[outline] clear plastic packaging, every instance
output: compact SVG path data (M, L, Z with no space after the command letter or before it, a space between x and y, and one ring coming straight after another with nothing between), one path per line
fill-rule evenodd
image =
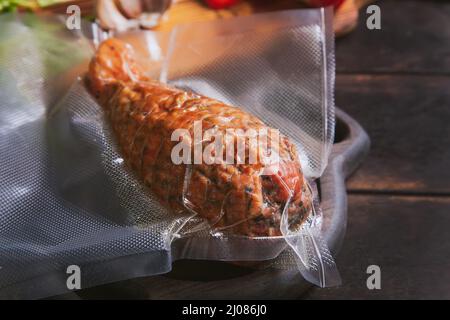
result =
M183 258L234 261L263 261L277 258L281 252L289 250L304 278L319 286L337 285L340 280L333 260L320 234L320 207L316 200L306 221L299 230L290 230L286 212L281 215L281 237L248 237L225 232L212 227L192 211L188 214L176 214L165 208L126 165L104 112L85 87L81 72L92 52L90 40L79 34L71 35L57 19L43 21L35 16L11 16L0 21L2 53L0 57L0 156L1 160L0 217L0 297L43 297L66 292L66 267L77 264L82 269L82 288L135 277L160 274L170 271L172 261ZM134 46L148 75L174 86L187 89L238 106L262 119L270 126L278 128L296 144L303 170L312 187L325 168L333 140L334 124L334 105L333 101L334 69L333 42L329 10L319 9L280 12L244 17L227 21L200 23L177 27L171 33L137 32L119 36ZM69 55L62 55L55 49L67 45ZM62 87L71 80L76 80L70 87Z

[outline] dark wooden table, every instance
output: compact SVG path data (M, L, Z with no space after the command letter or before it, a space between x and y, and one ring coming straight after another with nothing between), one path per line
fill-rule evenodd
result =
M367 30L365 22L365 7L361 13L357 30L336 42L337 66L336 104L359 121L371 137L372 147L370 154L358 171L348 180L349 210L347 235L337 261L343 280L342 286L328 289L313 288L302 298L313 299L363 299L368 298L395 299L450 299L450 1L408 1L386 0L375 3L381 7L381 30ZM373 264L381 267L381 290L368 290L366 284L368 266Z

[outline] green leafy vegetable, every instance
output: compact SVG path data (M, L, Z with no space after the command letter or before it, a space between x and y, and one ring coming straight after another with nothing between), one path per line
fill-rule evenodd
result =
M36 9L40 7L44 7L52 5L58 3L64 2L67 0L0 0L0 12L8 12L15 11L19 8L33 10L31 9Z

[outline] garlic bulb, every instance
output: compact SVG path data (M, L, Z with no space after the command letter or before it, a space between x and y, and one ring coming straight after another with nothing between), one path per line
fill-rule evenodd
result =
M114 1L110 0L98 0L96 8L97 14L97 18L101 27L104 29L120 31L124 31L128 29L133 28L138 26L138 22L135 20L129 20L121 14Z

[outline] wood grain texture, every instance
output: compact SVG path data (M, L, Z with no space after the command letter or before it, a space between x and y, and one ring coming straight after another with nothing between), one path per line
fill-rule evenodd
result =
M349 195L349 212L347 233L343 247L337 261L343 280L343 286L325 289L312 288L303 298L312 299L450 299L450 275L448 271L450 267L450 234L447 229L450 224L450 198L420 197ZM366 270L368 266L374 264L381 267L381 290L368 290L366 284L367 275Z
M356 73L391 73L395 72L412 73L427 73L450 74L450 2L442 1L428 1L412 0L408 1L388 0L382 0L375 3L381 7L381 30L369 30L366 26L366 20L368 16L365 12L365 6L361 9L357 28L347 36L336 41L337 72Z
M197 21L203 21L219 19L225 19L237 16L243 16L257 13L295 9L306 8L305 1L293 0L280 0L276 1L262 0L253 0L241 1L229 8L220 10L212 10L200 1L190 0L179 0L174 2L172 8L168 11L159 27L156 28L159 30L170 30L174 26L181 23L187 23ZM356 27L358 20L358 12L360 8L375 0L345 0L343 4L335 11L334 28L337 37L347 34Z
M336 104L350 114L366 129L372 141L372 147L368 157L362 166L348 181L349 191L433 193L450 194L450 170L448 169L450 156L450 107L450 78L441 76L361 75L337 75Z

